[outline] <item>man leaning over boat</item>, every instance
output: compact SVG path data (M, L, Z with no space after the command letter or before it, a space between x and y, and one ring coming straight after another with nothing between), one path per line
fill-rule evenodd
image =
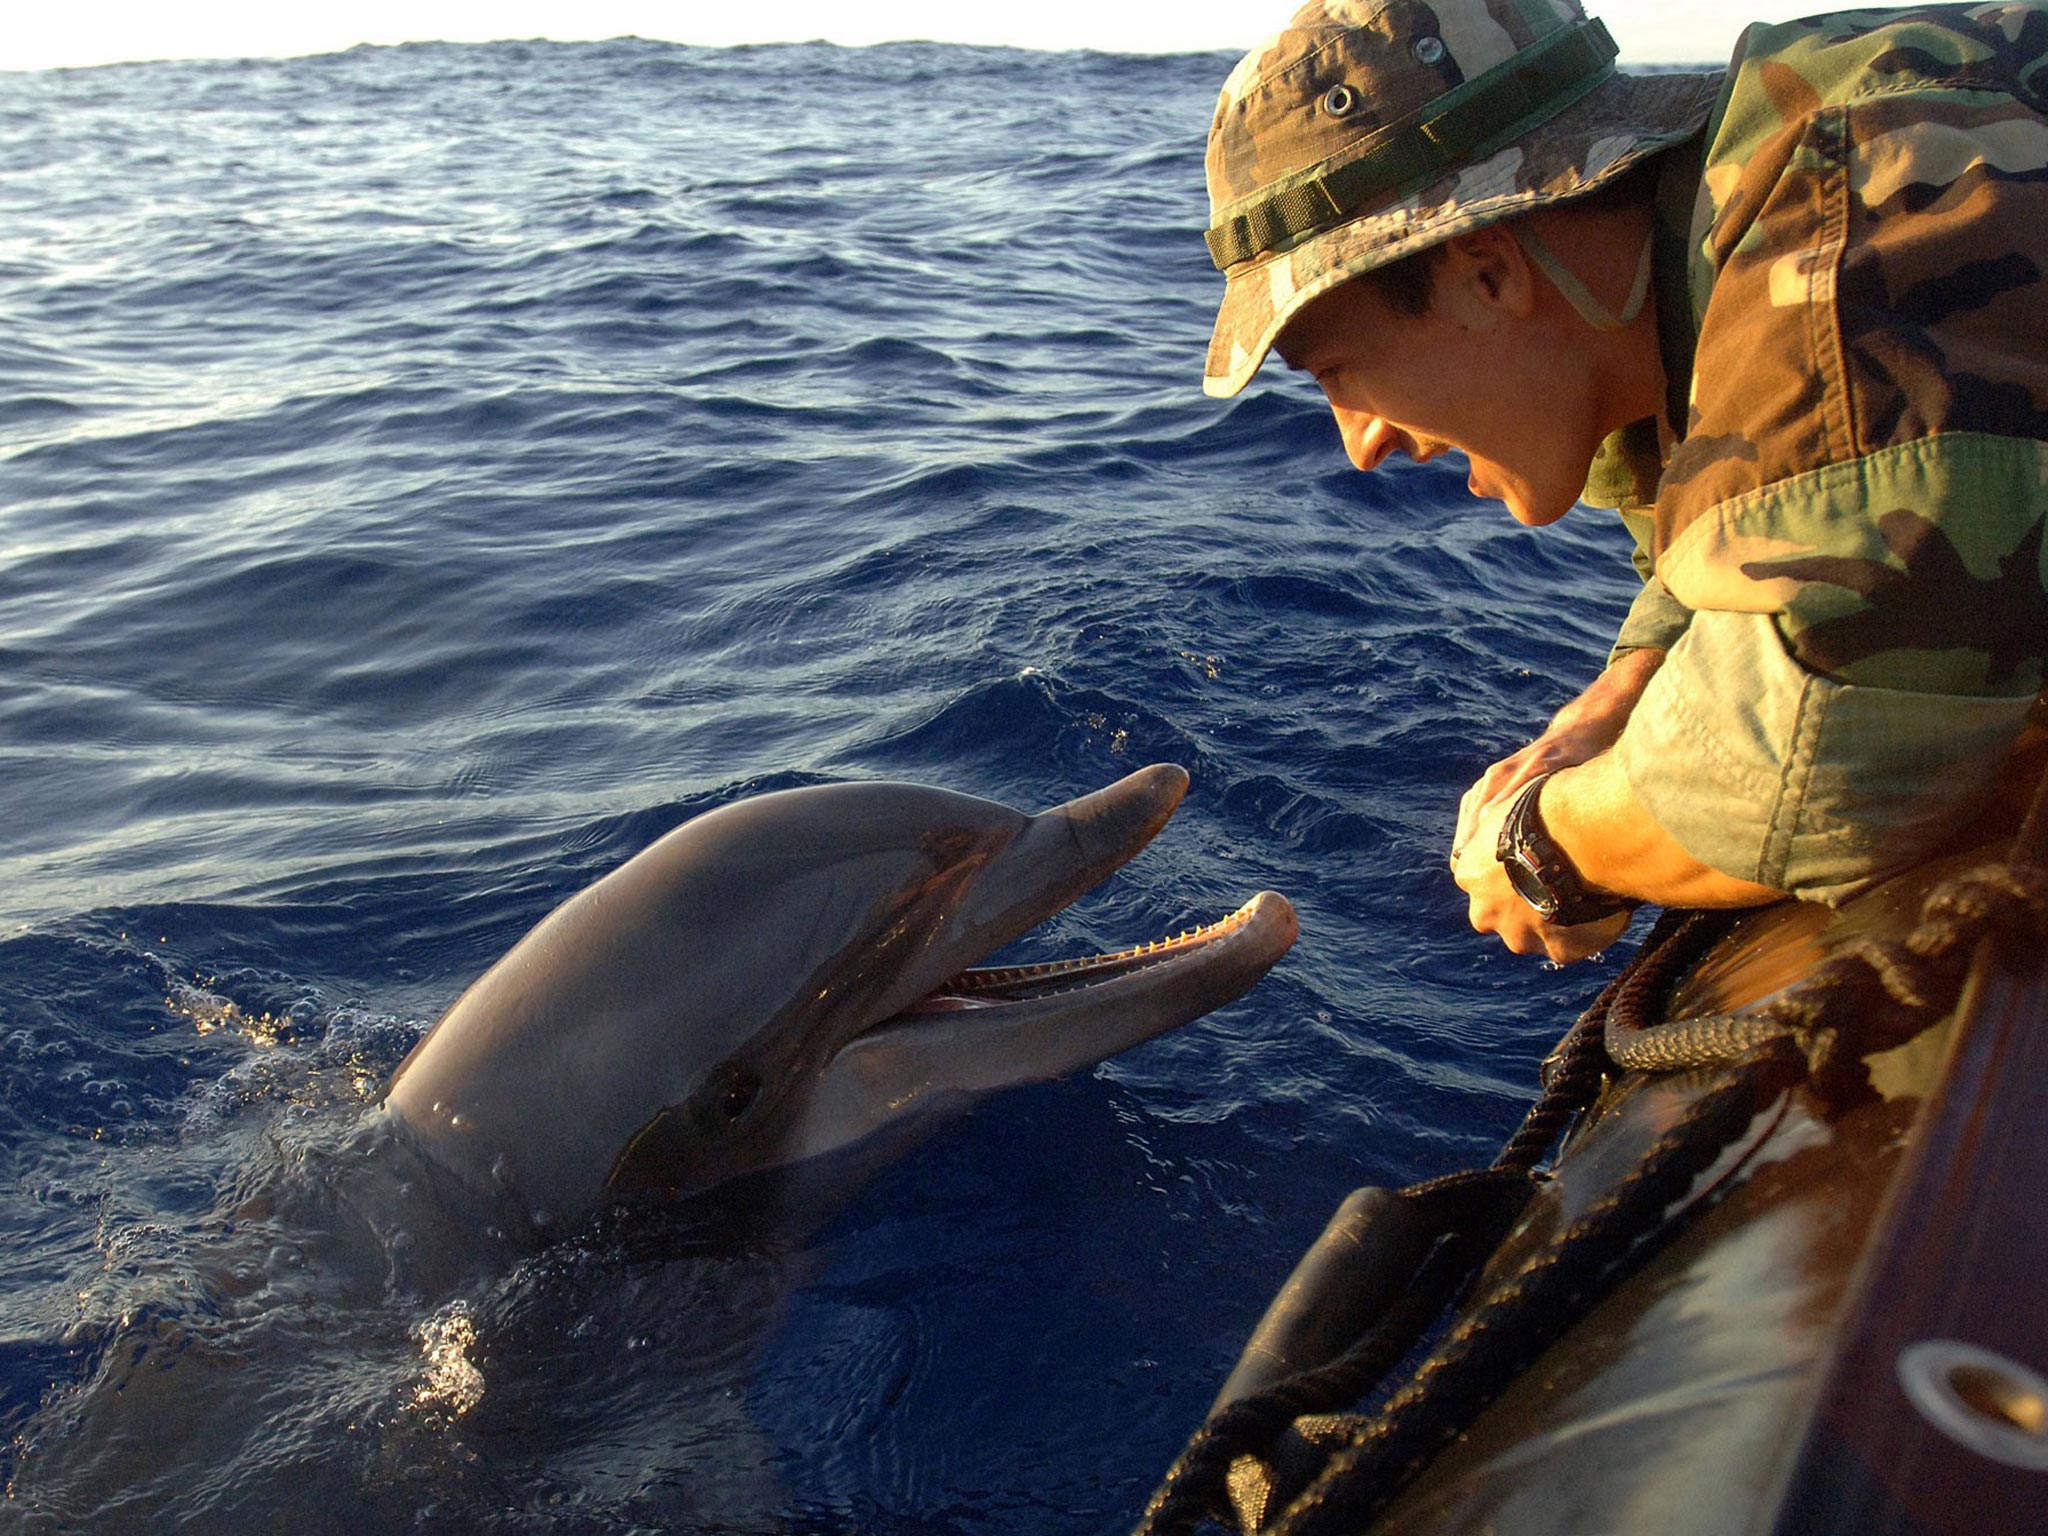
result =
M1461 802L1451 859L1474 925L1520 952L1577 960L1613 941L1634 902L1738 907L1792 895L1833 903L1942 846L1973 814L2028 723L2048 645L2042 542L2048 485L2048 5L2010 4L1862 11L1749 28L1721 73L1619 73L1608 33L1571 0L1317 0L1240 63L1224 87L1209 138L1210 252L1228 279L1205 370L1210 395L1235 395L1272 351L1320 383L1355 465L1462 450L1473 490L1537 527L1583 503L1618 509L1636 537L1641 588L1602 674L1530 744L1491 767Z

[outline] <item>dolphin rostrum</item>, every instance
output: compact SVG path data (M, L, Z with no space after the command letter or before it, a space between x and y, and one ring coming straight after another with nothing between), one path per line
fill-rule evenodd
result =
M615 1193L694 1194L746 1173L826 1154L992 1089L1078 1070L1188 1021L1245 993L1293 943L1297 919L1284 897L1264 892L1222 921L1163 942L1093 958L981 970L969 967L1076 900L1143 848L1167 822L1189 784L1184 769L1158 764L1034 817L973 796L906 784L850 783L784 791L734 803L687 822L555 910L466 991L393 1073L383 1104L425 1155L482 1198L514 1204L541 1234L572 1226Z

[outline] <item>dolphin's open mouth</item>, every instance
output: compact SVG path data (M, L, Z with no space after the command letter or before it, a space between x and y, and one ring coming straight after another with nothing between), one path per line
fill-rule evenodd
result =
M928 967L903 967L906 989L889 999L818 1068L801 1133L786 1148L790 1160L834 1150L885 1124L904 1123L922 1106L937 1108L1008 1086L1078 1073L1243 996L1287 950L1297 936L1296 914L1283 896L1264 891L1219 921L1164 939L1105 954L1020 965L972 965L1065 909L1138 853L1167 822L1188 784L1184 769L1155 764L1088 796L1033 816L948 912L950 937L927 950Z
M967 968L848 1040L820 1072L799 1156L833 1150L866 1129L904 1117L917 1106L1075 1073L1178 1027L1244 994L1286 951L1298 933L1296 914L1283 896L1263 891L1225 918L1170 938L1107 954L1024 965Z
M1273 892L1261 892L1228 916L1168 938L1109 953L1025 965L969 968L904 1010L897 1017L1026 1003L1090 992L1091 1007L1110 1001L1096 990L1166 968L1197 967L1205 971L1266 968L1294 938L1295 918L1287 903Z

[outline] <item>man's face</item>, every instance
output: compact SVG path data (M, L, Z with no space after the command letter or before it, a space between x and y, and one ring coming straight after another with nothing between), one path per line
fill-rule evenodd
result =
M1470 468L1468 485L1474 496L1500 498L1518 521L1535 527L1558 520L1576 503L1604 433L1584 383L1584 370L1557 355L1557 336L1546 333L1528 305L1454 249L1438 262L1431 306L1421 317L1403 313L1370 282L1351 281L1310 303L1285 328L1275 347L1288 366L1316 378L1332 407L1347 454L1358 468L1370 471L1396 450L1421 463L1452 446L1465 452Z

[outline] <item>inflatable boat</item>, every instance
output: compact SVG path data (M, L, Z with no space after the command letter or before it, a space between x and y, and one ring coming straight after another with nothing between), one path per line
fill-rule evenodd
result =
M1669 917L1546 1065L1550 1091L1494 1168L1404 1191L1358 1191L1295 1271L1138 1528L1147 1536L1183 1531L1620 1536L1866 1536L2048 1532L2048 875L2022 852L2048 840L2031 822L2018 841L1995 840L1895 877L1835 911L1792 902L1738 916Z

